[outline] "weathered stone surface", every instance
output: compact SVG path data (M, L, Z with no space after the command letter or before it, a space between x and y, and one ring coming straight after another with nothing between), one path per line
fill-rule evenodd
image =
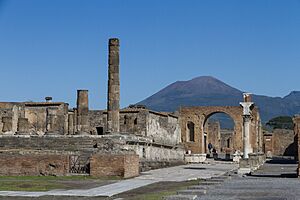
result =
M25 134L29 132L29 123L27 118L18 118L18 123L17 132L20 133L24 134L25 132Z
M204 134L203 126L207 120L210 116L216 113L225 113L229 115L233 120L235 124L234 131L233 142L233 149L238 150L243 150L242 134L243 120L242 116L243 112L242 108L239 106L200 106L196 107L182 107L180 110L180 121L182 137L185 147L187 151L189 150L193 153L204 153L206 148L204 143L204 139L203 132ZM257 108L254 108L252 115L253 120L251 121L250 128L250 142L254 152L259 151L262 147L262 141L258 138L262 137L259 126L260 122L259 114ZM195 125L195 141L187 141L187 133L188 135L187 124L189 122L193 122Z
M7 132L11 132L12 130L12 117L2 117L2 121L3 125L2 132L6 133Z
M38 153L27 153L23 151L22 153L16 152L0 152L0 175L16 176L21 175L33 176L44 175L66 175L69 171L69 159L68 155L56 154L52 154L43 152L42 154Z
M296 156L296 158L298 161L299 162L297 171L299 179L300 177L300 164L299 160L300 156L300 116L298 115L296 115L293 119L294 124L295 142L297 148L297 152L298 152Z
M88 94L88 90L78 90L77 93L77 132L80 133L88 133L90 132L89 113Z
M114 154L93 154L90 160L91 171L89 175L97 177L110 176L120 176L125 178L129 178L138 176L139 174L139 158L137 155L133 154L116 155Z
M108 112L107 117L107 132L120 132L119 117L120 119L119 112L120 90L119 69L119 39L115 38L111 38L108 45L109 49L108 68L108 95L107 108Z

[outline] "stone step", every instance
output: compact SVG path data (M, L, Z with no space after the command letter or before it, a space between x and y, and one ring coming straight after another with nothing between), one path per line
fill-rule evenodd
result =
M225 181L222 179L205 179L205 182L213 182L220 183L218 182L222 183Z
M192 189L194 190L189 189L187 190L182 190L177 192L178 195L194 195L201 196L206 194L207 193L206 189L198 190Z
M231 179L231 176L218 176L214 177L211 177L211 180L224 180Z
M211 187L207 186L199 185L193 185L195 186L190 186L189 185L188 190L207 190Z
M170 195L172 196L163 197L163 200L195 200L197 199L197 195Z
M199 185L219 185L223 182L206 181L203 181L199 182Z

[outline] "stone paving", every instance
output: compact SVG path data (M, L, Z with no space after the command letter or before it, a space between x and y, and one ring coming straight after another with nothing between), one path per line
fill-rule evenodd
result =
M199 200L221 200L225 199L230 200L271 200L300 200L300 179L296 179L296 170L297 164L293 161L288 161L280 160L278 161L274 160L266 163L258 170L250 176L242 177L232 173L227 176L221 177L199 182L199 185L190 187L184 192L178 190L178 195L176 195L165 197L165 200L192 200L190 199Z
M236 164L225 162L211 161L206 164L192 164L160 169L148 171L143 173L138 177L131 179L119 181L119 182L103 186L90 189L82 190L77 189L71 190L54 190L46 192L30 192L8 191L0 191L0 196L9 196L32 197L37 197L49 195L50 196L80 196L84 197L103 196L107 196L109 197L121 193L144 186L162 181L173 181L180 182L189 180L202 179L207 179L216 176L220 176L230 171L237 169L237 165Z

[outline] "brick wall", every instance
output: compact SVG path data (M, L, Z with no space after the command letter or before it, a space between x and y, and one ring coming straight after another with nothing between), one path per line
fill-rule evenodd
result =
M116 155L110 154L96 154L91 157L90 162L90 175L93 176L97 177L108 176L120 176L126 178L134 177L139 175L139 158L137 155L133 154Z
M296 154L297 148L295 143L294 142L294 132L293 130L279 129L275 129L273 132L272 136L273 148L273 155L284 156L295 156Z
M46 175L55 175L59 176L66 175L69 169L69 155L42 154L38 154L32 153L24 154L24 152L21 154L16 152L12 153L6 152L0 152L0 176L6 175L13 176L25 175L29 176Z

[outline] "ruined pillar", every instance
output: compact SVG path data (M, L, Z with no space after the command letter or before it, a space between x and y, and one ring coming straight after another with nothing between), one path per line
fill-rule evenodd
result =
M109 62L108 71L108 93L107 110L108 114L107 115L107 132L111 133L112 132L117 133L115 132L119 132L119 112L120 90L119 69L119 39L115 38L111 38L110 40L109 38L109 55L108 64Z
M69 135L73 135L74 133L74 112L69 112L68 115L68 133Z
M12 115L13 113L12 118L12 130L10 130L14 133L18 132L17 131L18 121L18 116L19 116L18 112L18 108L15 104L12 109Z
M77 93L77 132L80 133L89 133L89 123L88 114L89 110L88 99L88 90L78 90Z
M18 134L24 134L29 133L29 125L28 118L19 118L18 121L18 126L17 130Z
M243 158L245 159L249 158L249 153L252 153L252 150L250 142L250 132L251 114L251 110L254 103L252 102L251 101L251 94L248 93L244 93L244 102L241 102L240 104L243 108Z
M12 117L2 117L2 121L3 125L2 132L5 133L12 132Z

